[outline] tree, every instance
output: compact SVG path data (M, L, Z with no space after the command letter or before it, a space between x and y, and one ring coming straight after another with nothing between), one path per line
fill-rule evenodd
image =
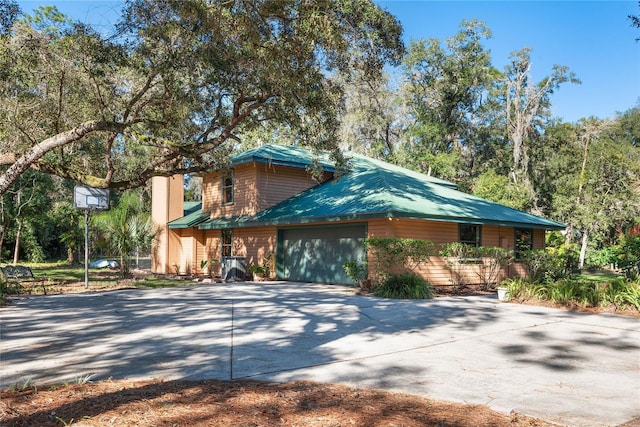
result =
M640 151L632 145L630 129L626 128L627 121L616 120L611 122L591 118L582 120L574 126L573 137L567 131L560 143L568 148L565 155L560 149L554 154L573 158L572 162L561 162L564 166L556 181L553 202L553 216L568 224L567 243L573 241L579 233L573 233L573 229L579 231L581 247L580 264L584 263L589 248L598 248L614 244L618 235L632 225L640 213Z
M475 182L473 194L479 197L517 209L522 210L527 210L531 208L532 202L528 192L524 191L519 184L512 182L507 175L499 175L492 169L478 176Z
M32 168L100 188L125 189L141 186L152 176L205 171L220 162L240 135L267 120L286 124L308 145L337 151L336 132L343 88L331 78L337 73L349 74L355 70L378 76L386 62L396 64L403 54L399 21L369 0L271 1L267 0L242 0L227 2L160 0L132 0L126 8L116 37L106 38L86 26L66 20L53 8L39 8L34 18L16 22L9 35L0 37L0 152L0 164L7 166L0 176L0 195L27 169ZM358 51L357 61L350 53Z
M14 264L18 263L24 249L28 250L28 258L32 261L42 261L44 257L42 248L38 241L37 236L42 228L41 216L50 209L51 203L48 192L52 185L52 181L50 177L33 171L29 171L20 177L5 194L0 195L0 255L5 241L9 244L13 243L12 259Z
M391 87L390 79L386 74L381 78L360 73L356 73L346 86L345 109L340 128L340 140L345 150L352 150L372 157L394 162L398 146L401 142L407 127L407 105L397 91Z
M491 37L491 32L484 24L476 20L461 22L459 33L445 41L444 45L437 39L415 41L410 44L407 56L403 64L407 81L403 89L410 103L414 121L410 130L413 140L408 155L424 165L418 167L429 174L433 171L445 176L451 174L451 167L458 170L466 168L454 163L461 161L470 164L474 153L469 151L474 145L469 141L474 138L480 125L484 123L482 110L487 92L499 74L491 65L490 53L482 47L482 40Z
M510 63L506 68L503 84L505 100L507 133L512 144L514 180L519 173L525 176L528 172L528 162L527 139L529 135L533 134L538 120L548 114L550 105L550 97L560 85L567 82L574 83L580 83L576 76L566 66L554 65L552 74L535 84L531 79L531 67L530 48L525 48L510 55Z
M7 36L10 32L10 30L20 13L20 9L18 5L15 1L11 0L0 0L0 36Z
M631 22L631 26L636 28L640 29L640 15L628 15L628 17ZM636 41L640 41L640 37L636 39ZM638 4L639 4L640 7L640 1Z

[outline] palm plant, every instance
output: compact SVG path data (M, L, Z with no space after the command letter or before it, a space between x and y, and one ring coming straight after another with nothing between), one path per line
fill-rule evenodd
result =
M156 234L149 214L144 211L141 199L133 192L125 192L116 207L108 211L102 212L93 219L95 226L100 230L109 249L120 257L120 273L123 278L129 276L130 270L129 254L138 248L144 249L149 247Z

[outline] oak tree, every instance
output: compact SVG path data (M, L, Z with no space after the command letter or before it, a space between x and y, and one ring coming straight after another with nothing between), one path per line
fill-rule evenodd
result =
M233 147L241 134L266 121L277 121L293 128L299 140L313 147L337 150L336 132L343 89L332 77L337 73L347 74L357 71L377 76L386 63L397 64L403 53L399 21L369 0L247 0L223 1L131 0L126 6L116 34L106 37L89 27L64 18L53 8L40 8L32 18L18 20L6 34L0 35L0 169L0 195L29 167L91 186L121 190L141 186L152 176L205 171L217 165Z

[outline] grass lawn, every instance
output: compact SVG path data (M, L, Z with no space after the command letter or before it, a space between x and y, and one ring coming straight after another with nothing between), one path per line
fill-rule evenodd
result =
M134 274L133 278L122 279L119 275L119 271L106 268L100 269L88 269L88 288L85 290L85 271L84 266L70 265L65 262L58 263L28 263L22 264L30 267L37 278L43 278L45 285L48 294L106 290L135 288L140 289L149 289L173 287L190 285L193 281L169 276L158 276L150 274ZM38 283L33 286L29 283L24 283L22 292L36 294L43 294L42 286Z
M583 271L580 275L581 278L598 283L605 283L614 279L619 276L614 272L610 270L597 270L592 272L588 271Z

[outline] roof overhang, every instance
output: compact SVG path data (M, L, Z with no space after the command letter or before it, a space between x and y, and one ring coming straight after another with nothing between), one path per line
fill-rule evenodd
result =
M194 206L184 210L185 216L176 219L168 223L168 227L171 229L180 229L189 228L197 226L211 217L208 212L203 212L201 208L201 204L194 204Z
M240 216L224 218L209 219L199 224L198 228L203 230L270 226L280 226L299 225L332 222L347 222L363 220L400 218L407 219L448 222L481 225L491 225L507 227L552 230L560 230L565 229L566 225L556 222L547 220L546 224L481 219L461 217L418 215L412 213L396 212L387 212L318 216L288 217L261 219L251 216Z

